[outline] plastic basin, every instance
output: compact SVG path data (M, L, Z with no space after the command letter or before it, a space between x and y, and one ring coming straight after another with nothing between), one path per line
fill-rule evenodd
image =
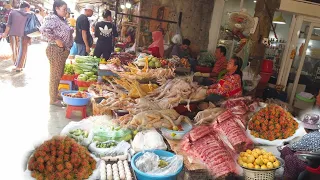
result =
M173 174L169 175L162 176L150 175L143 172L138 169L135 164L137 158L143 155L143 152L140 152L136 154L132 157L131 164L131 166L135 172L136 176L138 180L176 180L178 175L182 170L183 169L183 165L181 165L181 166L177 172ZM161 150L151 150L148 152L152 152L156 154L161 157L171 157L175 155L175 154L172 153L167 151Z
M264 59L261 66L261 72L270 73L272 73L273 67L273 61L272 60Z
M62 99L63 97L63 102L67 104L67 105L76 106L84 106L88 104L90 100L91 96L89 93L85 93L89 96L86 98L72 98L64 95L67 94L72 93L76 93L79 91L65 91L61 93Z
M260 83L264 83L262 84L268 83L272 74L273 73L268 73L260 72L261 80L260 78Z
M169 139L174 140L181 140L185 134L189 132L192 128L193 127L189 124L184 122L184 123L181 124L182 127L184 131L176 131L165 128L161 128L162 135Z

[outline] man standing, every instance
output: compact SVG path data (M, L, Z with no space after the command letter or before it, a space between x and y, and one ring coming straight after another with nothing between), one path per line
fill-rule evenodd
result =
M171 56L178 56L180 58L188 58L190 56L189 49L191 42L189 39L184 39L181 45L177 44L174 45L171 53Z
M109 10L105 10L102 15L104 20L96 23L94 36L98 38L95 50L94 51L94 56L99 57L101 57L102 54L107 61L110 57L110 56L114 49L114 42L116 37L118 37L118 33L116 27L112 22L111 11Z
M217 79L219 75L222 71L226 69L227 65L226 54L226 48L223 46L218 46L215 51L216 62L215 63L211 73L202 73L198 72L193 75L195 76L204 77L209 78L203 81L204 85L210 85L214 83Z
M77 49L77 55L84 56L90 53L90 47L92 46L93 42L92 35L91 37L90 30L90 24L88 18L89 17L90 17L93 15L94 7L93 5L87 4L84 9L84 14L82 14L77 18L76 25L76 34L75 41Z

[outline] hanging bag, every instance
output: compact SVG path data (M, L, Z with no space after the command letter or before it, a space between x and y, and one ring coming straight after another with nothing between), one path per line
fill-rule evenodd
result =
M12 50L9 43L7 42L5 38L2 38L0 41L0 61L7 60L11 59L12 55Z
M41 25L38 19L35 14L32 13L28 15L27 20L25 26L24 34L29 37L37 37L41 36L41 34L39 30L39 29Z

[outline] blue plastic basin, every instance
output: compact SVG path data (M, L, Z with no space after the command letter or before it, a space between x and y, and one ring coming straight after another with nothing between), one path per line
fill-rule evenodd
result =
M76 106L84 106L88 104L90 100L91 96L89 93L87 93L88 97L86 98L72 98L64 95L67 94L72 93L76 93L79 91L65 91L61 93L62 99L63 97L63 102L67 104L67 105Z
M139 152L132 157L131 162L131 166L135 172L136 176L138 180L176 180L178 175L182 170L183 168L183 164L176 173L170 175L160 176L153 175L147 174L141 171L136 167L135 162L137 158L143 155L143 152ZM151 150L147 152L152 152L156 154L161 157L171 157L175 155L175 154L172 153L167 151L161 150Z

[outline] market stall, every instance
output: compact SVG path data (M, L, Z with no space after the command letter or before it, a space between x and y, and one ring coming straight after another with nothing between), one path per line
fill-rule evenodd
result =
M70 115L73 111L81 111L83 120L76 122L71 122L63 128L60 135L42 143L35 150L28 162L26 177L38 179L53 178L54 175L66 179L82 178L87 179L169 179L181 178L188 179L203 179L237 177L243 177L269 179L280 176L285 162L279 157L279 153L264 147L269 145L273 149L302 136L306 133L299 119L294 117L290 114L291 110L281 102L269 100L265 101L249 96L230 97L226 96L218 101L207 103L208 87L202 86L195 81L190 65L187 59L174 56L169 59L156 57L144 53L136 54L116 52L108 59L99 58L90 56L77 56L73 59L67 61L59 89L66 107L66 117L72 119ZM206 52L202 52L198 60L204 66L212 67L212 56ZM253 79L246 79L246 83L252 83ZM80 162L80 158L85 160Z

